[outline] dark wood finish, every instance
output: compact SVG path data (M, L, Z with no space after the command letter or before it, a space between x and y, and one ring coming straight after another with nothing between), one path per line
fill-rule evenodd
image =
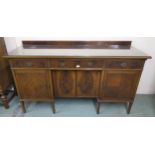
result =
M102 59L96 59L98 60L92 59L51 59L50 62L50 68L55 69L80 69L82 68L87 69L85 68L90 69L102 69L104 66L104 60Z
M109 59L105 61L107 62L106 63L105 67L107 68L114 69L142 69L144 65L144 61L142 60L136 60L126 59L128 60L124 59Z
M70 71L64 70L66 71L53 71L53 78L54 88L54 92L56 97L75 97L76 95L76 75L74 71Z
M139 83L142 70L133 69L128 70L124 70L112 69L113 70L108 69L107 71L106 69L102 75L101 81L102 85L100 88L100 94L98 99L97 110L97 114L99 114L100 110L100 103L103 102L122 102L126 103L126 101L128 106L127 109L127 114L129 114L131 110L133 104L137 89Z
M10 61L10 64L12 68L48 68L49 64L48 60L44 59L23 59L17 60L19 59L14 59Z
M29 49L39 48L40 49L49 49L53 48L53 49L57 48L62 49L79 49L83 48L82 49L86 48L91 49L122 49L130 49L131 45L131 41L23 41L23 47Z
M33 100L42 101L51 101L52 103L53 113L55 113L55 106L53 101L54 99L53 92L53 88L51 78L51 73L49 70L39 69L23 69L25 70L20 69L17 69L13 70L13 73L17 88L18 93L20 97L20 101L22 109L23 112L27 112L26 111L24 104L24 101L29 101Z
M133 100L135 94L135 90L137 89L136 85L139 80L139 79L141 72L142 71L130 70L106 70L104 73L104 75L101 90L100 94L100 98L101 100L112 101L110 100L117 101L125 101L125 100L129 101Z
M0 99L2 102L5 108L8 109L9 107L9 102L13 97L15 94L14 92L13 95L9 98L11 99L7 99L7 94L9 93L8 89L9 90L13 84L13 82L11 72L9 65L8 60L3 58L2 56L5 55L7 55L7 52L4 39L3 37L0 37Z
M100 80L100 71L77 71L77 77L76 75L77 79L77 89L76 93L77 92L76 96L83 97L96 97L98 96L99 88L98 90L100 83L99 84Z
M0 70L0 85L2 89L0 90L4 92L5 92L11 84L12 81L10 80L12 80L10 76L11 76L11 71L9 67L7 67Z
M44 100L52 102L52 109L55 114L55 106L53 101L55 97L82 97L97 98L97 103L96 110L99 115L101 103L108 102L120 102L128 104L127 113L130 113L131 108L133 104L136 92L145 61L150 57L146 55L134 56L86 56L38 56L23 56L19 54L18 56L13 55L8 56L11 66L20 99L20 101L23 112L26 112L24 102L27 101L37 101ZM129 49L131 45L131 42L125 41L121 42L117 41L113 42L95 41L84 42L76 41L23 41L24 48L75 48L79 49L88 48L92 49L94 48L99 49L103 48L122 49Z
M101 70L104 66L104 60L102 59L96 59L98 60L92 59L83 59L78 61L77 59L76 66L79 65L80 65L80 68L93 68L93 69L97 68L101 68Z
M55 96L58 97L96 97L98 96L100 76L100 71L75 71L77 70L72 71L68 70L63 70L65 71L54 71L53 74L53 79Z
M32 99L43 100L47 99L51 100L53 99L53 95L51 83L51 79L50 72L47 70L37 69L39 70L30 69L32 70L20 70L16 69L18 70L14 70L14 75L16 79L17 84L17 88L19 92L20 98L24 100L25 99Z
M75 68L75 63L73 59L66 59L68 60L64 59L53 59L51 60L50 61L50 67L53 68L59 68L61 69L66 68L64 69L69 68Z

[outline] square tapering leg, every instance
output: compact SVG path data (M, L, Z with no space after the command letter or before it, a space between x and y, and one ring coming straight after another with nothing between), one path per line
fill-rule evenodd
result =
M54 115L56 113L55 104L55 102L52 102L51 106L52 104L52 108Z
M100 104L102 103L98 102L97 103L96 111L98 115L100 112Z
M3 104L6 110L7 109L9 108L9 105L8 100L6 95L2 94L1 97L0 97Z
M130 102L128 103L127 114L130 114L131 109L133 104L133 102Z
M20 103L22 110L23 113L26 113L25 105L24 101L20 101Z

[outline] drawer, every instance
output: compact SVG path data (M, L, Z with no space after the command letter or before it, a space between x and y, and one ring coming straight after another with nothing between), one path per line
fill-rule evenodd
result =
M105 67L107 68L122 69L139 69L143 68L144 64L145 61L143 60L130 60L126 59L128 60L124 60L118 59L119 60L115 59L109 59L111 60L106 60Z
M99 59L95 60L91 59L92 60L81 60L80 63L80 67L83 68L103 68L104 66L104 61Z
M65 69L70 68L102 68L104 65L104 61L102 60L96 60L90 59L92 60L84 59L58 59L56 60L51 60L51 67L54 68L67 68Z
M75 68L75 61L74 61L70 59L52 59L51 61L50 59L50 64L51 68Z
M49 63L47 59L13 59L9 61L11 62L10 63L11 67L16 68L45 68L49 66Z

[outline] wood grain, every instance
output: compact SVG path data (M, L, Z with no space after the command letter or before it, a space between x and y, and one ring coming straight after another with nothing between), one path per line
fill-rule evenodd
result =
M82 49L80 48L85 49L83 48L90 49L130 49L131 45L131 41L37 41L33 40L35 41L22 41L23 47L29 49L47 49L58 49L56 48L63 49Z
M27 69L29 70L16 70L15 69L14 74L16 81L17 88L21 99L31 99L40 100L49 99L53 100L53 95L51 83L51 79L49 75L50 74L48 70L41 70L43 69L38 70L30 69L32 70Z
M9 108L9 101L8 101L6 93L9 88L9 86L10 88L12 84L13 85L12 75L11 72L9 65L8 60L3 58L4 55L7 55L7 50L5 44L4 37L0 37L0 100L1 100L3 104L6 109Z
M24 113L25 112L24 101L39 101L43 100L48 101L54 101L55 97L86 98L97 98L97 105L96 109L98 114L100 111L100 106L102 102L123 102L128 105L127 112L129 114L132 107L143 68L146 60L151 57L146 55L138 56L105 56L101 57L97 56L50 56L45 55L41 56L38 55L34 56L14 55L7 56L10 62L12 71L14 75L14 79L16 83L18 94L20 98L20 102ZM84 48L93 49L130 49L131 41L23 41L23 47L30 49L41 49L52 48L69 49L73 48L78 49L86 49ZM55 107L52 103L53 111L55 114Z

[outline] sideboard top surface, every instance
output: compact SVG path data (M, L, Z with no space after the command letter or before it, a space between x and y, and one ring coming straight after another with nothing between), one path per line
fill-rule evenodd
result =
M125 58L139 58L143 59L152 58L147 55L139 50L131 46L132 41L37 41L33 40L35 41L22 41L23 46L18 48L11 52L5 57L10 58Z
M22 47L20 47L8 53L9 54L4 56L4 57L9 58L62 58L60 57L67 58L105 58L138 58L145 59L152 58L143 52L133 47L132 47L129 49L26 49Z

